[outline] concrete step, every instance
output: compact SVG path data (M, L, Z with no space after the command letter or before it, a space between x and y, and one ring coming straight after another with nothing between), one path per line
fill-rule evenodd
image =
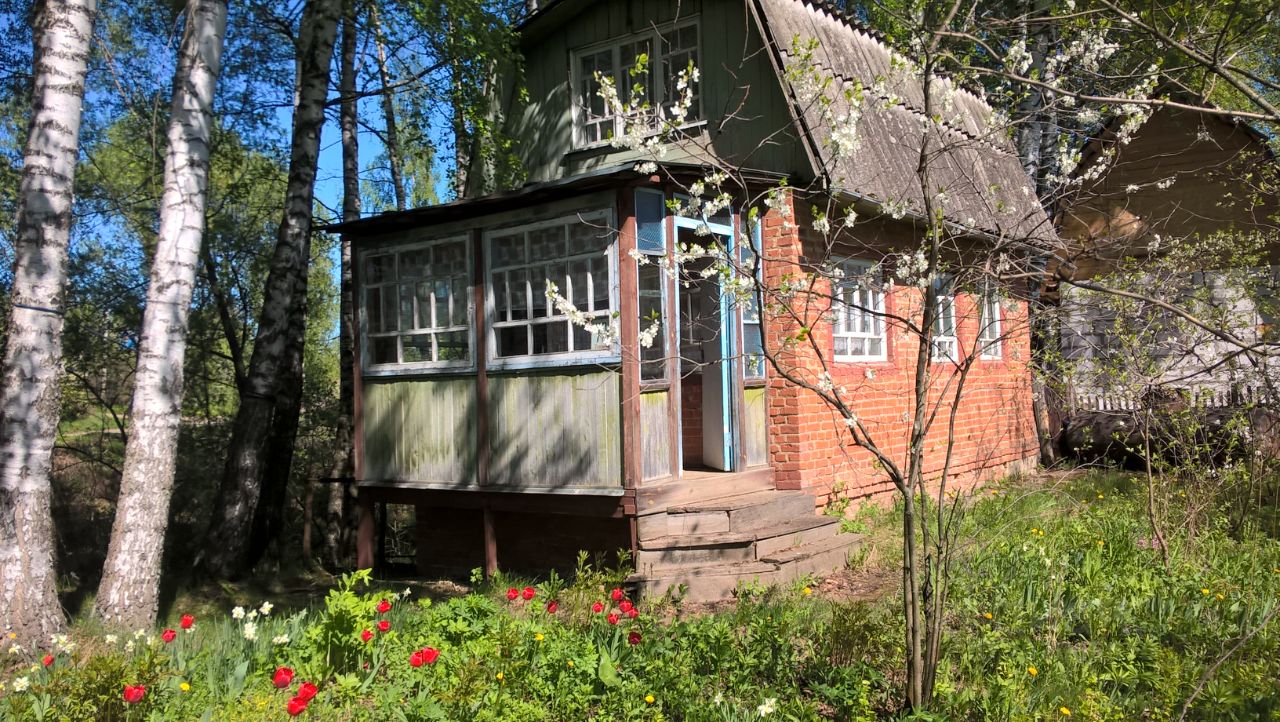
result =
M724 531L745 531L762 529L787 520L814 515L814 501L812 496L800 491L759 491L753 493L669 507L667 511L669 534L692 533L693 528L701 532Z

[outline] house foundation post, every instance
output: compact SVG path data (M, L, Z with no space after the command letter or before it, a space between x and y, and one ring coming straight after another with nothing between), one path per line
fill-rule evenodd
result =
M359 489L357 501L359 512L356 543L357 551L357 569L371 569L374 564L374 549L376 532L375 515L375 509L370 489Z
M486 579L491 578L495 575L498 569L498 561L496 535L496 531L494 523L492 509L486 504L483 510L483 528L485 561L484 568Z

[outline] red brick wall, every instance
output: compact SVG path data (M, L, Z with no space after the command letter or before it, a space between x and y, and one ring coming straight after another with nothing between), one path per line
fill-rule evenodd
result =
M875 444L906 473L918 337L889 322L887 360L874 362L834 362L828 284L820 279L810 293L796 293L789 314L768 313L766 334L783 369L810 383L819 383L822 358L829 364L831 380L867 428ZM976 361L968 374L956 417L949 483L968 483L1002 473L1011 465L1034 459L1037 450L1031 407L1031 383L1025 303L1018 302L1004 308L1002 359ZM820 507L835 497L866 497L893 491L888 476L869 450L854 445L842 418L815 393L789 382L771 368L768 399L770 455L778 488L811 492ZM806 212L800 207L790 219L772 210L763 218L763 244L769 288L804 278L806 262L829 256L819 235L812 233ZM953 362L930 363L929 407L940 409L925 439L925 475L938 477L946 458L950 403L959 375ZM959 348L973 350L978 330L978 312L973 298L962 293L955 301ZM896 286L886 294L886 313L904 315L923 301L919 288ZM876 242L910 244L912 228L908 224L880 228ZM802 324L811 327L812 340L785 349L784 337L794 337Z
M681 377L681 428L683 457L686 467L702 465L702 388L703 382L701 374L692 374Z

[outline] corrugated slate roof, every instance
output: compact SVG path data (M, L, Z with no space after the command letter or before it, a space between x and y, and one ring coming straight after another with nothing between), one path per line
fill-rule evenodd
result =
M979 97L947 80L936 81L931 88L934 109L941 109L943 124L925 123L924 84L906 69L916 66L857 23L820 0L755 0L768 40L773 47L783 83L787 86L814 152L832 186L879 203L905 204L913 213L924 209L918 171L924 128L929 127L931 185L945 191L944 214L952 222L1008 237L1051 239L1054 233L1002 124L992 127L993 110ZM846 88L863 89L863 102L857 128L860 146L852 156L838 157L830 141L830 120L848 116L854 108L841 91L827 91L833 103L826 111L819 104L803 97L804 90L793 76L814 72L831 76ZM818 42L808 62L801 57L810 38Z

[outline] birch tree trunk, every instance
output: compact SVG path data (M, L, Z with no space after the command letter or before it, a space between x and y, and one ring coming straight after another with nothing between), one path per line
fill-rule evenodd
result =
M330 476L340 478L352 477L353 443L354 363L353 271L350 242L345 233L340 239L340 360L339 412L335 434L336 453ZM343 22L342 49L339 92L344 99L340 108L340 123L342 135L343 179L343 222L358 220L361 214L358 149L358 104L356 98L356 32L353 2L348 2ZM337 569L344 555L346 507L345 483L329 483L325 523L325 545L331 567Z
M227 21L226 0L193 0L187 7L186 25L175 74L157 241L141 332L121 486L111 539L95 604L95 613L111 626L132 629L147 627L155 623L165 536L175 473L182 404L183 370L190 308L205 227L210 141L214 119L212 109Z
M283 216L265 288L264 299L243 392L203 554L196 564L203 573L220 578L230 578L244 571L249 538L260 495L267 446L288 343L289 318L295 304L306 301L295 297L300 275L305 280L309 258L307 253L320 139L329 84L329 72L342 0L307 0L299 32L299 97L294 116L290 162Z
M52 450L59 421L59 385L68 247L72 218L73 186L90 43L96 11L96 0L43 0L35 5L33 17L34 48L32 110L19 190L11 306L0 383L0 629L10 631L25 646L48 643L49 635L63 629L65 621L56 593L53 525L50 510Z

